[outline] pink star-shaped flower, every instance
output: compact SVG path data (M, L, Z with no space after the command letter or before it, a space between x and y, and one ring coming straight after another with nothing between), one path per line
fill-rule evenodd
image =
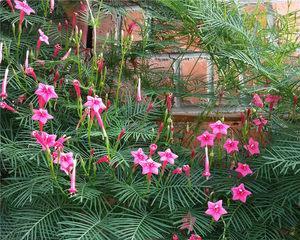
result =
M57 164L58 162L60 165L60 169L65 172L65 173L69 175L74 166L74 164L73 153L71 152L68 153L60 153L59 157L57 156L54 160L53 162Z
M48 36L47 37L41 29L38 29L39 35L40 35L39 38L40 41L46 43L48 45L49 45Z
M134 159L134 163L135 165L139 165L140 164L148 159L148 156L145 154L144 153L142 148L140 148L136 151L131 151L131 155L132 155Z
M70 140L70 137L66 137L66 135L64 135L61 137L55 142L54 147L56 150L62 151L64 147L64 142L66 142L69 138Z
M262 117L253 120L253 123L258 127L258 131L261 132L262 128L268 123L268 120L267 120L261 116Z
M35 94L41 97L46 103L51 99L53 98L54 99L58 98L57 94L56 94L53 86L48 85L41 83L40 82L38 88L35 92Z
M158 169L161 165L161 164L154 161L150 158L149 159L140 163L140 164L142 167L142 174L153 174L158 175Z
M190 232L193 231L194 228L193 228L196 221L196 218L192 216L190 212L189 212L183 217L182 222L182 224L180 228L180 230L182 230L186 229Z
M191 234L190 238L187 240L202 240L202 237L194 234Z
M46 124L47 121L54 118L53 117L53 116L47 113L49 112L45 109L39 108L41 109L35 109L33 110L34 114L32 117L32 120L41 122L42 124Z
M240 200L241 202L245 203L248 196L252 194L250 191L246 190L243 183L242 183L237 187L235 187L231 188L231 189L233 195L232 199L236 201L236 200Z
M219 119L217 122L209 124L209 125L213 131L213 134L217 135L218 134L223 135L227 135L227 130L230 126L221 122Z
M30 13L35 13L35 12L26 2L26 1L21 2L21 1L16 0L14 1L16 5L15 4L15 8L24 12L28 15L32 14Z
M239 141L230 139L227 139L224 145L224 149L226 150L228 154L230 154L236 151L237 152L239 151L238 147Z
M207 131L205 131L202 135L198 136L197 139L201 144L202 149L203 148L207 146L213 146L214 144L215 135L213 134L211 134Z
M205 213L208 215L211 215L215 221L218 221L222 215L227 214L227 211L223 208L222 204L222 200L220 200L218 201L214 203L215 202L210 202L209 200L208 204L208 208Z
M259 95L255 93L253 96L252 103L256 106L260 108L263 108L264 105L262 100Z
M36 138L37 142L38 143L42 146L42 150L44 151L54 146L55 142L57 136L53 134L49 134L45 132L40 132L40 133L37 131L33 131L32 134L32 136Z
M164 152L159 151L158 153L160 157L160 161L170 163L172 165L174 164L174 160L179 157L176 154L172 153L173 152L169 149L168 149Z
M243 176L244 177L248 175L248 174L252 174L253 172L250 168L248 164L238 163L238 167L234 170Z
M95 97L87 96L87 102L83 105L86 107L87 107L91 108L94 112L98 112L101 113L104 109L105 111L106 107L102 101L102 99L96 96Z
M251 137L249 140L248 145L244 145L245 149L247 149L249 151L250 155L260 154L259 145L260 144Z
M277 105L281 98L281 96L275 95L267 94L265 100L266 102L270 103L270 107L269 105L270 110L272 110L274 106L275 107Z

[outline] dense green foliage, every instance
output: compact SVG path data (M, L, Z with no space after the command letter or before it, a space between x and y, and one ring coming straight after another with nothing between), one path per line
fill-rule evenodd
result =
M299 64L291 56L299 46L294 39L293 14L278 17L275 25L266 27L257 22L258 12L246 13L235 4L206 0L162 0L156 1L140 1L141 6L147 8L154 24L152 31L143 27L144 40L133 44L128 37L118 43L109 37L103 47L92 49L90 60L85 59L85 50L79 56L73 53L64 61L59 60L70 47L78 47L78 35L70 27L69 32L57 32L57 23L63 19L62 5L58 5L53 15L49 14L48 2L27 1L37 14L25 17L22 34L18 45L18 32L19 10L12 13L4 1L0 2L0 42L4 42L4 56L0 68L0 77L3 78L5 69L9 67L8 97L5 101L16 109L16 114L0 108L1 154L1 239L100 239L171 239L174 232L182 239L188 239L190 233L186 229L180 230L183 218L189 213L196 218L193 230L205 240L222 239L238 240L243 239L256 240L299 239L300 197L300 140L299 103L293 104L293 97L299 95ZM217 68L219 79L214 92L208 97L212 100L205 106L207 115L218 102L221 92L230 105L250 105L252 93L257 92L261 94L280 94L283 100L272 110L252 110L252 115L247 120L249 125L242 130L233 128L229 131L240 141L240 153L236 155L234 162L247 162L255 172L241 180L231 168L232 158L216 147L210 151L212 177L207 181L202 175L204 150L197 146L195 150L195 156L191 156L191 147L196 136L202 133L197 126L183 133L187 135L181 142L181 131L172 132L172 118L160 96L171 90L178 95L191 94L158 85L162 78L161 73L150 69L141 64L133 71L127 62L137 57L144 59L164 48L179 46L175 36L187 36L191 44L200 38L200 48L208 52ZM64 80L54 89L60 98L47 104L47 110L55 118L44 126L44 131L54 134L70 136L64 151L72 151L77 161L76 195L68 194L69 178L55 165L56 178L50 175L49 164L45 154L30 133L38 128L37 123L32 121L32 109L38 107L35 91L39 82L52 84L56 70ZM168 166L163 177L153 175L150 186L138 166L133 172L133 159L129 152L140 147L147 153L149 144L157 142L159 152L169 148L179 156L174 166ZM109 109L102 114L110 145L109 153L103 132L96 123L89 128L87 121L78 126L81 111L72 84L73 79L81 80L82 100L84 104L90 88L107 103L109 98L112 103ZM261 114L267 115L269 122L264 133L260 135L261 155L250 158L243 146L255 129L248 121ZM79 17L86 20L92 28L100 24L95 16L112 11L125 12L119 7L90 1L95 12L94 19L81 12ZM223 205L228 212L219 222L213 222L210 216L204 215L208 201L215 201L223 198ZM231 188L242 181L253 194L245 204L231 200ZM35 70L38 82L26 75L22 69L27 49L30 50L30 64ZM142 78L144 92L148 96L143 102L137 103L134 98L136 90L136 75ZM49 36L50 46L43 44L38 56L35 50L39 27ZM191 165L191 177L172 174L172 170L185 164ZM100 75L97 71L97 61L102 53L104 57L106 68ZM53 47L57 42L63 46L58 58L52 58ZM106 154L110 155L110 163L96 164L97 160ZM116 140L123 127L127 131L121 141ZM163 132L158 136L159 122L164 122ZM147 111L150 100L154 103L153 110ZM167 35L167 31L175 31L174 38ZM239 80L238 75L243 75L244 82ZM254 79L255 85L246 85ZM123 82L118 93L119 81ZM160 161L156 154L152 159ZM45 60L42 66L38 60Z

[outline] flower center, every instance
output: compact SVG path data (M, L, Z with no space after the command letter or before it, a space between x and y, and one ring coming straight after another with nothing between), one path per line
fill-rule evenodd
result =
M253 149L255 148L255 145L254 144L250 144L250 148Z
M244 192L244 190L240 188L238 189L239 193L239 194L243 194Z
M220 206L216 205L214 206L214 210L217 214L218 213L220 208L218 207Z

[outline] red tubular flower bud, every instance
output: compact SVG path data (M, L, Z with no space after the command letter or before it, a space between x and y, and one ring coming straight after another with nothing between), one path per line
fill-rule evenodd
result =
M107 98L106 106L106 110L108 110L111 105L111 101L108 99Z
M163 122L161 122L158 130L158 135L160 135L162 131L164 126Z
M7 5L9 6L12 12L14 12L14 7L11 1L12 0L6 0Z
M96 164L105 163L109 163L109 157L106 155L98 159L98 162L97 160Z
M53 81L55 88L57 84L57 80L58 80L60 76L58 71L57 69L54 75Z
M93 94L93 87L92 85L89 89L88 94L88 96L92 96Z
M127 131L123 128L119 134L117 138L117 141L120 141L125 134L126 132Z
M73 85L78 99L81 98L80 81L79 83L79 81L75 79L74 81L73 79Z
M17 112L14 108L10 106L5 102L0 102L0 108L3 109L10 111L14 113Z
M294 95L296 96L293 96L293 103L294 107L297 105L298 101L298 96Z
M93 147L90 151L90 156L94 156L95 150Z
M172 93L168 93L170 94L167 94L166 101L167 110L170 112L172 107L172 98L173 94Z
M53 58L55 58L59 53L62 48L60 45L61 44L56 44L54 47Z
M98 72L101 73L104 67L104 59L102 58L98 59L97 62Z
M68 31L69 25L69 24L68 20L65 20L65 30Z
M149 102L148 106L147 107L146 112L149 113L153 108L153 102Z
M77 12L74 12L72 16L72 28L74 31L77 21L77 14L78 16Z
M244 124L246 120L245 114L242 112L240 116L241 123Z
M59 22L57 28L59 33L60 32L62 31L62 26L61 22Z

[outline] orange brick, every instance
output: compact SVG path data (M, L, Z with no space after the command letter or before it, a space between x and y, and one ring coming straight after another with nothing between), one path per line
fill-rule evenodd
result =
M122 25L122 29L124 32L124 36L128 36L128 26L133 23L137 23L137 25L136 29L134 29L132 33L133 37L133 41L138 41L142 40L142 31L141 27L145 26L145 14L143 10L141 9L135 9L131 10L132 9L128 10L126 16L124 16L124 19Z
M296 21L296 27L297 31L300 31L300 1L298 0L293 0L288 2L287 0L285 2L281 2L273 3L272 6L273 10L277 12L277 13L281 15L285 15L289 13L293 13L296 15L293 15L297 18Z
M105 40L107 36L107 34L115 36L117 24L117 21L116 16L109 14L105 14L107 15L103 15L100 20L100 25L97 29L96 31L97 33L97 44L98 46L102 44Z
M267 10L266 5L262 4L247 4L243 6L243 10L247 13L249 13L249 15L254 16L255 20L254 22L256 25L256 21L258 21L264 29L265 28L267 27Z
M192 59L186 59L182 60L181 64L181 68L180 70L182 78L184 82L183 84L185 88L185 91L192 94L206 94L208 89L207 87L208 79L208 71L209 64L207 60L205 59L194 58ZM188 105L191 105L205 102L206 100L205 98L195 97L184 97L183 102Z

